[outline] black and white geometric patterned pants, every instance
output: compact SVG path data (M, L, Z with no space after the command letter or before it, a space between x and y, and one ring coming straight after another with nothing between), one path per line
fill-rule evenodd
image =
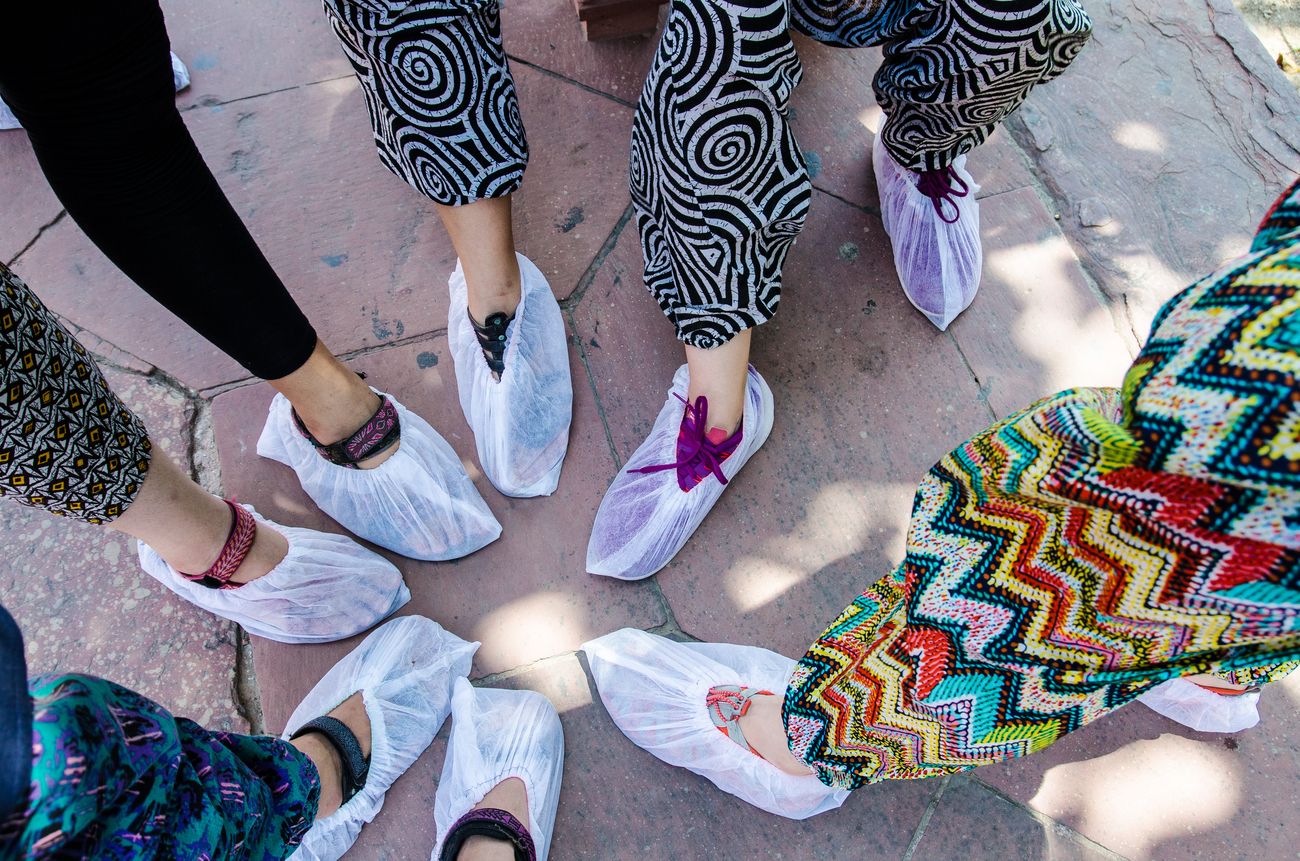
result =
M941 169L982 142L1037 84L1058 76L1086 44L1092 24L1077 0L670 0L668 21L640 98L632 134L630 185L645 260L645 282L684 342L702 348L718 347L739 332L769 320L780 301L781 267L808 214L812 184L787 120L788 102L803 73L790 33L792 27L826 44L844 47L884 46L884 61L872 85L884 113L883 143L899 162L915 171ZM501 40L497 0L324 0L336 31L364 86L381 158L393 171L438 203L459 204L510 193L518 187L527 159L527 145Z
M0 401L0 497L94 524L110 522L122 514L134 499L149 468L152 447L144 425L110 389L94 360L18 277L0 263L0 373L4 384Z

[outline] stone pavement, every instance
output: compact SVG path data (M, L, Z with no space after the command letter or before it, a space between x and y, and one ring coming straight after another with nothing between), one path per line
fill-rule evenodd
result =
M793 118L817 186L809 224L790 258L782 312L755 338L755 356L780 404L772 437L681 555L653 580L618 584L582 572L587 534L603 489L647 431L682 352L643 286L625 179L629 119L654 40L585 44L564 0L512 0L502 16L534 157L517 205L517 236L560 295L571 334L576 406L569 459L554 497L504 499L482 478L455 394L445 335L446 281L455 257L430 205L377 164L360 94L317 6L257 0L165 0L175 50L190 63L194 84L179 100L193 134L238 210L330 346L430 420L457 450L505 529L502 540L458 563L400 561L419 612L482 644L473 673L480 684L539 689L561 710L569 750L553 858L1015 859L1276 859L1297 857L1300 678L1268 690L1260 728L1234 737L1195 734L1134 705L1031 758L953 779L883 785L857 793L841 810L801 824L768 817L631 747L603 713L577 645L625 624L698 639L754 643L797 657L822 624L899 558L915 481L944 452L997 417L1065 386L1117 383L1161 301L1246 246L1256 220L1300 164L1300 98L1227 0L1088 0L1097 35L1067 75L1035 93L1021 112L969 160L981 189L987 267L978 300L945 334L935 331L901 296L878 214L868 149L879 114L868 86L880 52L834 50L798 39L806 71ZM82 669L113 677L208 725L278 732L296 701L352 643L288 647L254 639L167 594L139 571L129 542L105 532L0 505L9 568L0 574L0 592L26 629L33 670ZM0 255L73 325L159 439L205 483L285 522L339 530L303 496L288 470L253 453L271 392L163 312L115 271L63 213L41 178L22 132L0 133ZM427 859L445 729L348 857Z

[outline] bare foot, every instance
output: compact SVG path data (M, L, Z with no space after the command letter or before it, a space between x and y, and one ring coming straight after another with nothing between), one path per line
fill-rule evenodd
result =
M529 824L526 789L525 785L520 779L511 777L495 786L474 809L493 808L505 810L513 815L527 828ZM458 853L457 861L513 861L515 853L513 844L505 841L476 835L467 839Z
M320 733L311 732L289 742L310 758L317 768L321 778L321 790L317 814L317 819L322 819L336 812L342 803L344 770L339 754L331 742ZM364 705L362 694L358 691L328 714L344 723L356 736L364 757L369 761L371 750L371 727Z
M740 727L745 739L763 758L783 772L795 776L813 776L810 767L793 755L790 750L782 716L782 702L777 696L766 694L752 696L747 712L739 718Z

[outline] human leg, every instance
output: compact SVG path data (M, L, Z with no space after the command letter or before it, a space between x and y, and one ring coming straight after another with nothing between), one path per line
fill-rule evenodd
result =
M521 182L529 154L513 81L501 41L498 6L494 0L421 4L400 14L377 14L368 5L347 0L327 0L325 5L336 35L363 88L381 162L433 202L460 258L450 281L449 336L461 404L473 432L484 473L501 492L513 496L544 495L554 491L567 447L572 408L567 345L560 309L541 271L515 250L510 198Z
M136 693L99 678L77 675L32 678L29 684L34 706L31 787L28 806L0 825L0 843L19 848L18 856L32 859L72 857L113 857L118 853L157 854L166 857L225 857L242 844L249 858L268 861L289 856L315 818L320 785L316 765L291 746L277 740L208 731Z
M262 635L278 638L340 639L372 625L410 598L394 566L345 537L302 530L287 530L243 513L205 491L151 444L143 423L112 392L93 359L17 276L0 264L0 371L8 397L0 405L0 494L18 502L139 537L146 571L183 597L223 617L237 619ZM345 599L332 592L343 582L351 586Z
M674 3L641 95L633 126L630 173L632 197L642 246L646 284L685 345L687 364L680 370L653 430L609 487L593 526L586 564L589 572L628 580L649 576L672 560L711 509L731 477L767 438L773 405L769 388L748 362L751 330L770 319L778 306L784 261L806 218L812 184L787 119L789 98L803 73L789 35L789 17L785 0L746 4Z

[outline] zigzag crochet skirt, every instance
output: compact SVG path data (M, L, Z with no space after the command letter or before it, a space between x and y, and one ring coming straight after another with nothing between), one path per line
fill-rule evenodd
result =
M1300 647L1300 443L1300 187L1297 182L1268 215L1249 254L1185 290L1163 307L1122 388L1063 391L1001 421L944 457L921 482L913 507L904 561L837 617L801 659L785 693L784 717L792 751L813 766L825 784L851 789L885 779L932 777L1034 753L1170 678L1208 672L1249 684L1275 680L1296 668Z

